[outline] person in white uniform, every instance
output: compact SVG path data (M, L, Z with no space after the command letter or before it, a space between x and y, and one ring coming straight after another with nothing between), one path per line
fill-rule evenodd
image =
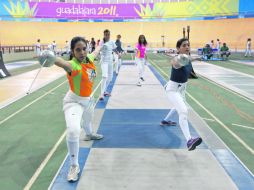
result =
M115 68L116 75L118 75L122 62L122 57L121 59L123 52L124 54L124 50L122 48L121 35L119 35L121 34L117 35L117 39L115 43L117 47L114 51Z
M248 38L247 41L246 48L245 57L250 56L251 56L251 38Z
M41 52L41 48L40 39L38 39L36 44L35 45L35 52L36 56L40 56Z
M102 73L101 92L101 94L99 100L102 101L104 100L104 97L112 96L111 95L107 90L108 87L113 78L113 50L116 49L117 46L116 46L115 42L111 41L110 38L110 32L107 28L105 31L104 29L104 37L102 43L101 41L101 46L103 46L100 53L101 53L101 59L100 61Z

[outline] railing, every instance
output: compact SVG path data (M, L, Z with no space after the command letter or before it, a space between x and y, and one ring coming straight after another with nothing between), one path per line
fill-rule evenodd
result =
M25 52L29 52L34 51L35 46L0 46L0 52L1 50L3 54L8 53L14 53ZM42 50L47 49L48 46L46 45L41 45L41 48Z

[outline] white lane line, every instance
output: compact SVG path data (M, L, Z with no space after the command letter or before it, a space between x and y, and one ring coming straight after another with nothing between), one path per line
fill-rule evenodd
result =
M206 118L201 118L204 120L215 122L215 120L214 119Z
M66 129L64 132L58 140L56 144L54 146L50 151L46 157L40 165L33 175L30 179L29 181L24 188L24 190L29 190L32 186L33 184L40 174L50 159L55 152L58 147L61 143L64 138L65 138L66 134Z
M253 104L254 104L254 101L253 101L250 99L232 90L228 88L224 87L224 86L217 83L199 74L199 77L203 79L208 81L213 84L224 89L225 90L238 96ZM158 54L157 56L159 57Z
M254 130L254 127L245 126L245 125L236 124L232 123L233 126L237 126L240 127Z
M203 109L216 121L225 129L241 144L248 150L250 151L250 153L254 155L254 150L247 144L237 135L231 130L223 123L215 116L207 109L197 100L187 92L185 93L195 102Z
M52 186L53 186L54 182L55 181L57 177L60 172L60 171L62 168L65 162L68 157L68 152L64 159L59 168L51 182L48 188L48 190L51 190ZM95 105L98 103L99 99L99 97L98 97L96 102ZM101 84L102 80L101 82L98 84Z
M51 93L56 89L63 85L63 84L67 82L67 80L66 80L60 84L52 89L48 91L44 94L34 100L22 108L12 114L1 121L0 120L0 125L7 121L19 113L23 111L30 106L41 99L47 95Z
M30 189L45 167L50 159L53 155L61 143L64 138L65 138L66 134L66 129L64 132L58 140L57 142L51 150L43 161L28 182L23 190L28 190ZM96 91L99 87L102 81L102 79L98 84L94 90L91 95L91 97L94 96L94 95ZM99 97L96 102L97 103L99 99ZM60 171L59 169L58 172ZM55 179L56 175L54 178Z
M204 110L216 121L231 134L237 141L241 144L249 151L250 151L251 154L254 154L254 150L248 145L237 135L231 130L223 123L215 116L207 109L197 100L187 92L185 93L197 104ZM164 71L160 69L162 73L166 76L167 75ZM155 66L158 68L160 68L157 65L153 64Z
M68 152L65 157L57 171L55 175L48 188L48 190L51 190L52 187L54 182L55 181L57 177L60 172L60 171L62 168L65 162L68 157Z
M235 95L239 96L240 98L244 99L249 102L253 104L254 104L254 101L250 100L252 99L249 99L246 97L230 89L225 87L225 86L219 84L203 76L202 77L199 73L199 77L210 82L211 83L218 86L219 87L220 87L229 92L234 94Z

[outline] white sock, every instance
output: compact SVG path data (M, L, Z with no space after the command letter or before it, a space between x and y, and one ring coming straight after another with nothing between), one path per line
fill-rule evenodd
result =
M187 141L191 139L191 137L188 123L187 116L184 114L179 114L179 123L182 131Z
M166 121L170 121L171 116L177 111L175 109L171 109L167 115L164 119Z
M78 142L67 141L67 145L69 154L70 160L71 165L74 165L79 166L78 162L79 146L79 142L77 141Z

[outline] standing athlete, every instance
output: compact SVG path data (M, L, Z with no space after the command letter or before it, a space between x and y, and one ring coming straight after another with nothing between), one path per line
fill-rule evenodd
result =
M44 65L48 65L48 61L52 62L56 65L62 68L66 71L69 82L70 89L64 98L63 103L63 107L65 118L67 130L66 141L67 139L67 145L70 161L70 168L67 176L67 180L71 182L78 180L78 175L80 171L78 160L79 148L79 144L80 130L82 126L86 134L85 139L86 141L95 140L99 140L103 138L103 136L99 134L93 133L92 128L92 118L94 109L91 96L92 91L93 81L96 76L94 60L100 50L100 46L91 54L87 54L87 45L85 39L81 37L74 37L71 41L71 55L72 59L70 61L66 61L59 57L56 58L53 53L51 54L45 54L39 58L45 58L46 64Z
M113 50L117 47L115 43L116 42L111 41L110 38L110 31L106 29L105 31L104 29L104 37L102 42L101 43L101 47L103 44L103 48L101 50L101 61L100 59L102 74L101 91L100 100L103 101L105 96L106 97L111 96L111 95L107 90L108 87L113 78Z
M146 51L147 44L148 44L144 35L140 35L138 39L138 43L136 45L136 55L135 59L137 67L138 67L139 77L138 81L137 86L142 86L142 82L146 81L144 79L145 63L147 58Z
M118 75L120 67L121 67L122 61L122 57L121 59L122 53L125 51L122 48L122 42L120 41L121 39L121 35L117 35L117 39L115 43L117 47L114 51L115 67L115 71L117 76Z
M200 60L200 58L194 59L189 56L190 50L189 43L188 39L183 38L178 40L176 46L178 53L178 55L173 58L171 62L172 65L171 76L166 86L166 92L169 100L173 106L173 108L162 122L162 124L168 121L170 123L167 125L174 125L169 120L172 113L176 110L179 116L179 124L184 135L187 141L187 147L189 151L194 150L197 146L201 144L202 140L200 137L192 138L190 132L187 117L188 113L187 104L185 98L185 94L188 78L192 70L192 66L191 61L196 60Z

